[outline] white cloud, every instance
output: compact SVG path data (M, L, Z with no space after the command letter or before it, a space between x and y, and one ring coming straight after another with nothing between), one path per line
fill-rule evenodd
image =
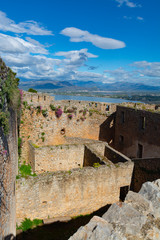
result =
M137 72L142 75L147 77L151 77L155 79L156 81L156 77L158 82L159 80L159 86L160 84L160 62L152 62L142 61L138 61L140 62L135 62L131 65L134 66L137 68Z
M160 86L160 62L151 62L143 61L139 61L137 62L133 62L130 66L135 68L128 71L122 68L120 68L110 71L112 70L106 70L104 71L108 80L109 78L111 82L127 82L142 83L148 85Z
M127 16L123 16L124 19L131 20L132 18L133 17Z
M121 41L110 38L102 37L98 35L89 33L88 31L84 31L77 28L72 27L68 27L68 28L63 29L60 33L66 36L70 37L70 41L73 42L90 42L95 46L104 49L116 49L123 48L125 47L125 43Z
M143 21L145 19L143 17L137 16L137 20Z
M17 37L14 37L0 33L0 52L7 53L22 53L29 52L36 53L47 54L48 52L42 45L38 44L34 44L30 42L26 41L21 38Z
M0 30L7 32L7 31L15 33L25 33L29 35L52 35L54 34L50 31L46 29L42 26L41 26L36 22L31 20L29 21L21 22L17 24L12 20L8 18L4 12L0 11Z
M114 0L118 3L118 7L120 7L124 4L128 7L132 8L139 7L141 6L139 5L138 5L132 1L128 0Z
M55 53L55 56L61 56L66 58L62 60L62 64L66 65L65 66L65 68L77 69L79 67L84 66L86 61L88 61L88 58L97 58L98 56L88 52L88 49L80 49L82 50L77 50L65 52L59 52Z
M83 54L89 58L96 58L99 56L90 53L89 54L88 49L82 49L80 50L76 50L65 52L62 51L60 52L55 53L56 56L63 56L67 58L73 58L71 57L75 56Z
M127 16L123 16L124 19L129 20L135 19L140 21L144 21L144 18L139 16L135 17Z

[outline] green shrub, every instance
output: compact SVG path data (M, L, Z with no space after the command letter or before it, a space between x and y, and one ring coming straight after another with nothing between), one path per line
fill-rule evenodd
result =
M22 138L18 137L18 155L20 158L21 154L22 142Z
M48 116L48 112L47 109L43 110L42 109L42 114L45 118L46 117Z
M56 109L56 107L52 104L50 104L50 107L52 111L55 111Z
M28 106L28 105L27 101L23 101L24 108L27 108Z
M100 163L95 163L94 162L93 167L97 168L101 166Z
M30 88L29 87L28 92L34 93L38 93L36 92L38 91L32 88Z
M41 137L43 143L45 140L45 138L43 137Z
M32 146L35 148L39 148L39 146L33 143L32 142Z
M9 131L9 116L10 116L8 111L6 112L0 112L0 126L2 126L3 130L5 135L7 135Z
M35 172L34 174L32 174L32 170L30 164L25 164L25 162L20 166L19 171L19 175L16 177L22 177L26 178L28 176L36 176Z
M33 221L28 218L24 218L26 219L20 224L22 225L15 227L18 229L16 230L21 229L23 231L28 231L26 230L31 229L43 223L44 222L40 219L34 219Z

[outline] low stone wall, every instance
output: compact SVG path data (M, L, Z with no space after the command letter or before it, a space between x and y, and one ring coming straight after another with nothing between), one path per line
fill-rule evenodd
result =
M41 92L35 93L34 93L23 91L23 101L26 101L27 103L32 105L36 107L37 106L41 105L43 107L47 107L51 104L53 104L54 100L54 96L51 96L45 93L39 93Z
M130 160L129 158L117 151L111 147L107 145L106 144L105 149L104 156L114 163L115 164L119 162L125 162Z
M99 157L101 156L96 153L98 152L93 151L95 150L89 147L90 145L89 146L85 146L84 157L84 161L83 166L92 166L95 164L93 163L98 163L102 165L106 164L104 163L102 157Z
M52 146L45 146L37 148L29 141L29 162L31 165L34 172L38 174L47 171L61 171L65 170L66 171L75 168L79 168L83 166L84 152L84 145L82 144L71 144Z
M144 159L135 159L131 160L134 162L134 168L133 173L131 186L131 190L138 192L140 189L143 183L144 183L147 181L153 181L160 178L160 158L148 158Z
M119 163L118 167L111 165L112 166L103 165L97 168L89 167L85 167L81 169L77 169L67 172L61 172L40 174L36 177L30 177L27 179L21 179L17 180L16 191L16 200L17 222L21 221L25 218L32 218L30 219L39 218L41 219L65 216L76 216L82 214L88 214L108 204L111 204L119 200L120 187L130 185L131 178L133 167L133 163L129 161L125 163Z

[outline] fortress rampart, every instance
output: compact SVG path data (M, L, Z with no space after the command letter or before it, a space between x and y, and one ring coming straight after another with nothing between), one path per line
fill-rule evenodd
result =
M100 154L94 150L96 143L86 144L87 152L84 158L86 165L91 165L86 167L73 169L65 172L62 171L46 173L41 174L36 177L32 177L27 179L20 179L17 181L16 192L17 199L16 203L17 215L17 219L19 222L28 217L32 219L37 218L41 218L41 219L65 216L73 216L90 213L108 204L110 204L119 200L121 186L122 188L130 185L133 168L133 163L126 157L120 154L119 157L124 158L124 163L119 163L115 165L105 157L103 152ZM100 167L90 167L95 163L100 162ZM102 143L101 150L109 147L103 143ZM115 153L113 148L112 152L113 158Z

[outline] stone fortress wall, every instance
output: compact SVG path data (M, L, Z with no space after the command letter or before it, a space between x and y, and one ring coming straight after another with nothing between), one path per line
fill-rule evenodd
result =
M82 214L88 214L106 205L119 201L120 189L127 186L130 186L133 167L133 163L125 156L117 152L106 144L102 142L85 144L85 150L78 144L77 146L69 145L69 152L71 151L75 152L74 146L76 150L84 152L83 160L80 164L84 167L75 168L71 170L67 171L48 172L40 174L36 177L31 177L27 179L21 179L17 180L16 190L17 202L16 200L17 222L21 221L25 218L41 218L41 219L66 216L76 216ZM50 170L49 159L46 158L46 169ZM117 164L113 164L112 161L115 157L121 161ZM66 154L67 150L64 145L59 151L63 151L63 147ZM100 164L99 167L93 167L94 162ZM110 152L109 159L107 153ZM72 164L72 169L74 166L74 161ZM109 147L109 151L105 150Z
M147 164L146 159L142 159L143 156L148 157L149 151L145 149L139 149L138 155L133 141L133 149L127 150L128 146L132 140L132 135L135 142L139 141L139 133L142 140L144 134L147 134L146 141L147 146L153 145L152 151L156 149L157 145L159 129L156 133L155 131L148 129L154 117L154 128L158 129L157 125L159 122L159 114L150 112L145 110L155 111L155 105L149 105L130 103L119 106L112 104L90 102L74 101L56 101L51 97L44 96L44 94L32 94L24 93L23 101L28 103L24 103L20 129L20 135L23 141L22 150L22 160L31 164L33 171L39 175L35 178L31 177L27 179L19 179L17 182L16 195L17 193L17 218L18 222L22 221L25 217L34 218L41 218L67 216L72 216L90 213L105 205L118 201L120 196L126 193L131 186L138 190L145 178L150 177L147 173ZM63 112L61 117L57 118L54 111L50 109L50 104L61 108ZM141 157L141 169L136 163L135 158L133 163L118 150L132 158ZM138 182L138 177L137 172L141 172L142 176ZM150 140L150 136L152 136L152 131L157 137ZM97 168L93 167L95 164L101 164ZM46 110L47 114L43 116L43 110ZM72 120L67 116L72 113ZM133 176L132 176L134 163L135 165ZM33 103L33 95L36 102ZM26 211L27 202L29 207ZM141 139L138 146L142 144ZM141 171L144 166L145 171ZM138 132L142 129L142 133ZM156 174L153 176L158 178ZM114 150L113 147L119 151ZM38 110L41 105L40 111ZM146 129L148 133L145 133ZM106 142L98 141L102 140Z
M65 137L75 137L99 140L99 130L100 126L105 120L107 115L115 111L116 107L116 104L98 103L88 102L67 100L63 101L54 101L54 98L51 97L44 94L27 93L25 92L23 96L23 103L27 103L23 107L23 111L21 119L20 136L22 139L23 146L22 147L22 153L21 160L27 162L29 157L28 155L29 151L29 147L28 142L30 140L35 144L39 146L54 145L65 144L66 142ZM54 105L56 108L61 107L63 112L61 117L57 118L55 115L55 111L51 111L50 104ZM47 115L45 118L42 114L42 111L38 112L37 106L41 107L43 111L47 109ZM72 119L68 119L69 111L73 115Z
M160 142L159 138L160 134L160 113L151 111L146 111L147 109L140 110L136 108L130 108L121 106L117 106L115 126L114 148L123 153L127 156L133 158L155 158L160 156Z

